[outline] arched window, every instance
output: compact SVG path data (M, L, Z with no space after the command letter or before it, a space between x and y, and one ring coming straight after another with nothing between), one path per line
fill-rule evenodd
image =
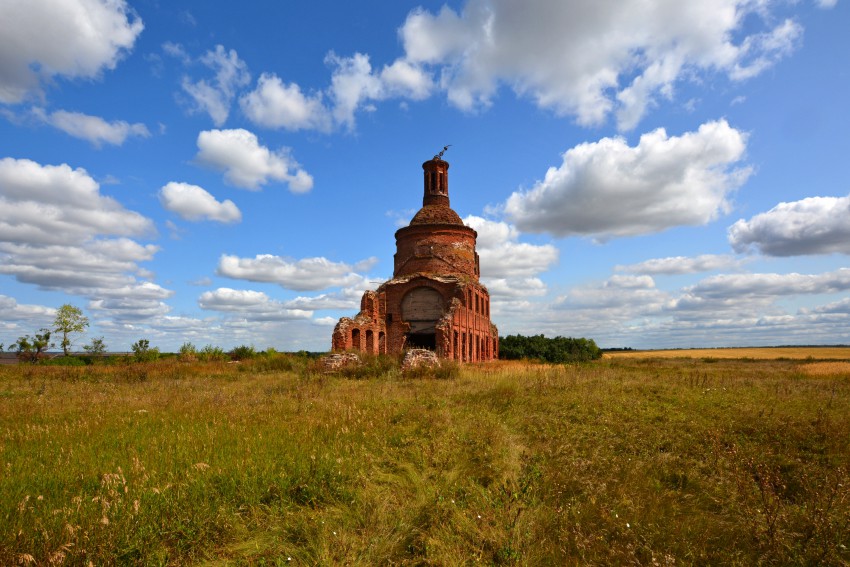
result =
M458 331L454 331L453 336L453 341L452 358L456 360L460 360L460 353L458 349L459 334Z
M461 356L458 360L467 361L467 335L464 331L461 335Z

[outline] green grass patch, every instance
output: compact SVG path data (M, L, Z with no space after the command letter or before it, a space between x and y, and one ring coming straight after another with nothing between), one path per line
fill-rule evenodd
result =
M325 375L313 359L271 353L238 362L169 360L138 364L0 367L0 564L148 565L433 564L481 563L503 565L618 564L847 564L850 560L850 383L845 366L819 366L813 375L794 360L609 359L574 365L506 363L450 366L440 371L401 374L397 360L377 358L345 373Z

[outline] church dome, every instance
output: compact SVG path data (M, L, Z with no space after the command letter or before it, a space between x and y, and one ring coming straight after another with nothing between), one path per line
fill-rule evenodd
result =
M425 205L419 210L410 222L410 226L421 225L444 224L465 226L459 215L454 210L447 206L441 205Z

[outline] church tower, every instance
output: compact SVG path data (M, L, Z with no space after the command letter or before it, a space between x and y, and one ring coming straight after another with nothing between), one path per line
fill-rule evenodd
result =
M442 153L422 165L424 186L422 207L414 216L409 225L397 231L393 279L383 284L375 291L367 291L361 301L361 311L353 319L344 317L336 325L332 339L333 351L352 350L373 353L396 353L408 348L425 348L433 350L442 358L473 362L496 359L498 355L498 331L490 320L490 293L479 281L479 258L475 248L477 235L475 230L465 225L459 216L450 206L448 187L449 163L441 159Z

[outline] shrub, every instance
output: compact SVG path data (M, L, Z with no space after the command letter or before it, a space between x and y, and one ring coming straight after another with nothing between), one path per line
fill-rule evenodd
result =
M227 359L226 353L219 347L207 344L197 355L200 360L209 362L216 361L222 361Z
M238 360L236 361L246 360L250 359L256 356L256 352L254 346L241 345L236 347L229 353L232 360Z
M156 360L159 356L159 349L156 347L150 347L148 339L141 339L133 344L131 348L134 354L134 359L138 362L148 362Z
M10 346L16 350L19 360L35 364L42 357L44 352L54 344L51 341L51 332L47 329L41 329L40 333L36 333L34 337L27 335L20 338Z
M178 357L180 361L185 362L192 362L196 360L198 355L196 347L190 342L185 342L179 349Z
M400 366L400 361L398 356L386 355L373 355L362 353L357 353L360 358L360 364L348 364L338 369L337 373L341 376L353 379L365 379L381 377L399 370Z
M98 356L103 355L106 351L107 347L102 336L98 338L92 338L90 344L83 346L84 351L88 354L94 356Z

